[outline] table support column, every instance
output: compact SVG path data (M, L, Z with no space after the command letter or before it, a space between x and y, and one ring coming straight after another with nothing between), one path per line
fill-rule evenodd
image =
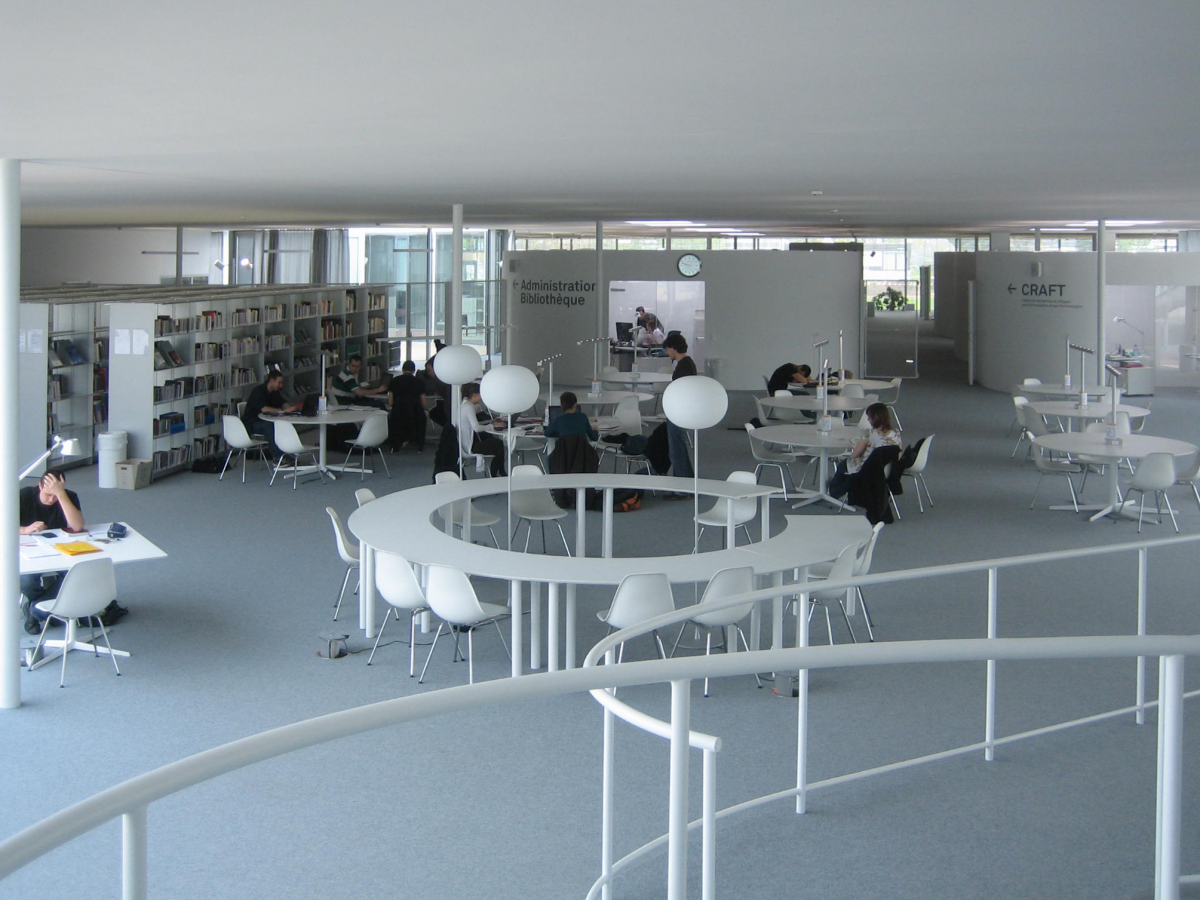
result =
M577 611L576 584L567 584L566 591L565 658L565 668L570 669L576 667L576 615Z
M365 633L365 637L372 638L376 636L375 617L376 594L374 570L375 566L375 553L374 548L366 544L360 544L359 591L359 626Z
M522 582L514 578L510 583L510 610L511 616L510 627L511 671L512 678L522 676L523 635L523 615Z
M559 593L560 584L552 582L548 587L547 645L547 670L552 672L559 670L558 661L559 619L560 614Z
M532 671L542 668L541 615L541 582L531 582L530 587L530 667Z

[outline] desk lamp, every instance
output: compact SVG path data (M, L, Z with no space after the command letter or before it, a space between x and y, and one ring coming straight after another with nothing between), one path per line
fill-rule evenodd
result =
M1086 372L1085 355L1089 354L1094 356L1095 350L1074 343L1069 343L1069 348L1080 352L1080 365L1081 369L1080 386L1080 392L1078 404L1080 408L1088 406L1088 397L1086 387Z
M1122 316L1116 316L1112 319L1114 323L1122 323L1138 332L1141 336L1145 337L1145 332L1141 329L1133 325L1127 321L1126 317Z
M1121 445L1122 441L1116 431L1116 416L1119 399L1119 391L1118 382L1122 374L1121 370L1107 363L1104 370L1112 376L1112 382L1110 387L1111 401L1111 420L1107 423L1106 436L1106 443Z
M839 343L839 370L838 375L840 383L846 381L846 374L844 364L844 347L843 332L840 328L838 333Z
M505 437L506 457L506 469L508 473L507 500L507 549L511 550L512 533L511 510L512 480L512 444L513 438L512 415L526 410L536 402L540 389L539 381L530 369L516 365L504 365L491 369L483 378L480 385L481 396L488 408L506 416L507 424Z
M18 480L25 478L39 465L50 457L55 451L59 451L62 458L82 456L82 449L80 441L74 438L65 440L58 435L54 435L50 447L26 467L18 476Z
M693 552L698 549L699 524L698 491L699 449L698 430L714 426L722 420L728 408L728 396L722 385L714 379L706 376L695 375L681 378L671 382L663 393L662 401L664 414L675 425L692 431L695 457L693 468L694 517L693 522L694 539Z
M823 379L821 373L825 372L820 363L821 358L819 353L816 360L816 369L818 372L818 396L823 395ZM813 351L818 351L829 343L829 339L824 339L816 342L812 345ZM827 360L825 364L827 367Z
M544 424L549 424L549 408L553 403L553 361L561 357L564 354L560 353L549 356L537 361L534 365L548 364L548 395L544 420Z
M576 342L576 346L581 346L588 343L593 344L593 364L592 387L591 393L599 393L602 389L602 384L600 378L599 345L602 343L608 344L610 339L607 337L600 337L598 338L584 339Z
M823 406L822 415L819 425L819 430L824 433L830 433L832 430L832 420L829 414L828 403L828 392L826 383L828 368L828 360L826 357L823 362L821 380L821 385L819 392L823 400Z

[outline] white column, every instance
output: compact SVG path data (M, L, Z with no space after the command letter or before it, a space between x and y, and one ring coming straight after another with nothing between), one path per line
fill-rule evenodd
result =
M1183 722L1184 656L1168 656L1160 659L1159 749L1155 883L1154 900L1177 900L1180 896L1180 867L1183 767Z
M21 464L17 457L18 407L18 374L17 335L19 318L20 276L20 161L0 159L0 333L8 337L0 343L0 433L8 437L0 443L0 474L0 492L0 519L10 524L18 522L18 474ZM0 614L0 709L20 707L20 651L21 617L15 598L18 592L19 562L17 542L9 539L0 550L0 580L11 587L3 594L7 613Z
M148 893L147 872L148 868L147 821L147 806L141 806L122 816L122 900L146 900Z
M452 262L451 295L446 314L447 344L453 345L462 343L461 316L462 312L463 224L463 204L454 204L452 208Z
M1105 220L1099 219L1096 238L1097 266L1097 339L1095 356L1097 385L1102 387L1105 383L1106 329L1106 259L1107 245L1106 224Z
M668 846L667 900L687 900L688 780L691 682L687 680L671 681L671 709Z
M604 233L603 221L596 221L596 299L596 337L604 337L607 333L607 292L604 277L604 251L603 247ZM607 363L601 361L601 367ZM598 370L595 376L598 377Z

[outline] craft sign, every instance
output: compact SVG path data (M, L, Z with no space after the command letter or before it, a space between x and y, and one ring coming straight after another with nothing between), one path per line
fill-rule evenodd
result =
M1064 297L1065 284L1042 284L1024 283L1018 286L1010 283L1007 288L1010 295L1020 290L1022 296L1029 297Z

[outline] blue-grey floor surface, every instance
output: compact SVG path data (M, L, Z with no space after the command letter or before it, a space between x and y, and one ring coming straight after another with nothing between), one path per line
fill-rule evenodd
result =
M333 662L320 657L342 573L325 508L351 513L358 477L269 487L263 471L252 467L248 481L187 472L136 491L99 490L92 467L68 473L89 521L126 520L163 546L169 559L118 568L120 599L132 612L112 630L113 645L132 651L117 679L108 660L73 653L61 691L56 665L22 674L23 707L0 712L0 834L7 835L124 779L218 744L330 711L465 683L467 670L440 647L423 686L407 676L407 647L389 642L368 669L353 597L341 614L353 655ZM601 713L586 694L487 709L365 734L250 767L155 804L149 811L150 897L177 900L220 897L582 898L599 871ZM721 821L718 838L718 896L745 898L1129 898L1146 896L1153 883L1156 730L1153 712L1140 727L1129 716L1000 748L991 764L976 754L812 793L803 817L787 801ZM1068 500L1062 480L1048 478L1032 511L1035 470L1012 458L1010 395L969 386L944 341L922 345L921 378L905 381L898 404L907 440L937 434L927 478L935 506L919 514L911 488L900 500L904 519L884 529L875 557L875 571L1134 541L1136 522L1098 522L1047 507ZM983 739L984 666L959 664L821 671L811 676L811 781ZM1117 554L1000 573L1002 636L1129 633L1135 628L1136 565L1132 553ZM795 783L796 704L747 677L715 681L710 698L693 697L693 727L719 735L718 798L721 808ZM999 666L998 727L1003 736L1133 702L1133 663L1063 662ZM979 576L877 587L868 594L880 641L985 636L986 582ZM120 896L120 827L115 821L0 881L0 897ZM617 856L666 831L667 746L621 725L617 733ZM1153 634L1200 632L1195 549L1151 553L1148 626ZM648 496L639 511L617 517L617 554L690 550L690 505ZM742 424L753 414L750 394L733 394L725 422L700 434L703 477L753 466ZM1175 388L1156 395L1146 432L1200 442L1200 392ZM1200 871L1196 807L1196 708L1187 709L1183 870ZM618 878L613 896L625 900L665 895L665 851L652 853ZM370 474L365 484L380 494L431 481L433 454L391 454L392 478ZM606 632L593 613L607 607L612 591L580 588L580 655ZM509 664L493 632L476 641L478 680L506 677ZM1200 532L1200 510L1188 489L1172 491L1183 533ZM666 687L621 692L650 712L667 713ZM834 510L809 507L800 512L815 530ZM690 895L699 897L698 839L694 839ZM499 601L504 586L480 579L480 597ZM699 816L699 758L694 756L692 815ZM634 660L652 654L648 640L627 649ZM1170 525L1150 525L1145 536L1173 535ZM1086 492L1097 499L1104 486L1093 478Z

